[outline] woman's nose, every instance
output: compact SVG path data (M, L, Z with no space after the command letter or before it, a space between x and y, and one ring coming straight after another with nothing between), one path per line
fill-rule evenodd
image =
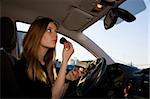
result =
M53 32L53 36L51 36L57 39L57 32Z

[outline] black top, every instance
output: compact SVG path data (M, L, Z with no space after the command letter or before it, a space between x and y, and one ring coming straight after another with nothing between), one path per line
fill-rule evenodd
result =
M21 58L21 60L17 61L16 66L15 73L16 71L16 76L18 80L20 86L23 92L24 93L23 98L25 97L28 98L26 97L31 98L48 98L50 99L51 95L51 83L47 84L45 84L45 83L38 80L30 80L27 74L27 65L26 60L25 58ZM48 77L48 74L45 67L47 66L42 66L42 67Z

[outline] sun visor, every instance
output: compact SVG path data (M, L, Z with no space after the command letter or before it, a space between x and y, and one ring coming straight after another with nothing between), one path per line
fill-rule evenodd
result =
M81 30L79 29L85 26L83 25L85 25L92 20L93 16L77 8L73 8L70 12L66 17L62 24L63 24L64 27L70 30Z

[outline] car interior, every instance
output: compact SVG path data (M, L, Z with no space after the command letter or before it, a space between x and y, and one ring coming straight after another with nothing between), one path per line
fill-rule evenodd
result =
M79 50L83 52L77 52L74 54L81 54L81 59L75 56L71 57L73 58L68 65L68 72L76 67L82 67L83 69L87 69L88 73L70 84L69 87L64 96L64 98L143 98L145 99L149 97L149 74L150 68L144 69L140 69L122 64L123 63L117 63L101 48L85 35L84 35L83 31L101 19L103 21L104 27L107 31L115 25L119 24L123 21L132 22L136 20L135 14L136 14L142 11L146 8L143 1L139 0L77 0L17 0L0 0L0 6L2 7L1 14L1 41L5 41L1 45L1 80L2 98L11 98L17 96L22 95L21 89L19 87L14 76L14 72L13 67L16 61L20 59L21 54L22 50L22 42L25 36L30 25L36 18L45 17L49 17L55 20L59 25L58 31L58 35L59 39L63 37L72 42L75 42L76 47L74 48L78 51ZM142 6L137 9L133 9L131 12L123 8L129 4L133 4L133 2L135 6ZM56 59L56 68L58 73L60 66L61 62L61 58ZM18 29L17 25L21 24L25 25L19 28ZM3 18L11 22L2 22ZM58 45L61 50L63 45ZM83 59L82 56L86 56L86 59ZM77 48L82 47L82 50ZM11 52L14 53L10 56ZM7 51L8 50L12 50L14 51ZM5 23L5 25L2 24Z

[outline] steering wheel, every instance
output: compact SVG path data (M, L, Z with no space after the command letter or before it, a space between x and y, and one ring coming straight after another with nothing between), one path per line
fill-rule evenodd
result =
M96 86L105 72L107 67L106 62L107 61L103 58L97 58L96 61L94 61L90 62L88 68L87 67L88 73L84 76L82 76L79 80L78 84L77 85L76 92L77 96L83 96L87 94L89 90L90 91L94 86Z

